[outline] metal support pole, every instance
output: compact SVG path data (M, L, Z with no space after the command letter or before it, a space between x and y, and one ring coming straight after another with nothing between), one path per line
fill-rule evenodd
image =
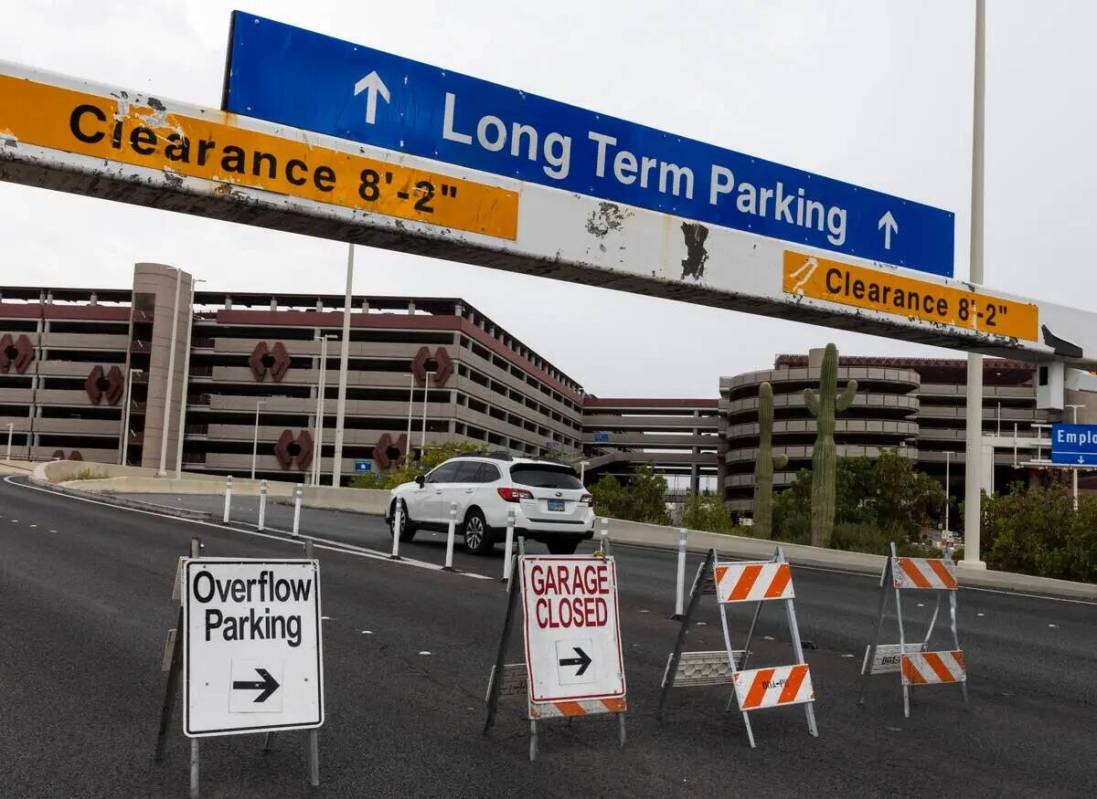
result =
M230 474L226 479L223 514L223 523L227 524L230 520L230 516L232 493L232 477Z
M672 619L679 620L683 617L684 611L684 601L685 579L686 563L687 531L685 528L680 528L679 532L677 562L675 610Z
M965 469L964 566L985 570L980 551L981 513L983 382L983 355L969 352L967 367ZM973 284L983 284L984 226L985 62L985 0L976 0L972 167L972 198L969 281Z
M311 787L318 787L320 783L319 778L318 729L311 729L308 733L308 750L309 772L309 779Z
M265 400L257 400L256 405L255 418L253 436L253 448L252 455L251 472L250 476L253 481L256 477L257 453L257 447L259 430L260 412L261 407L265 404Z
M403 528L404 520L401 501L396 501L394 510L392 536L392 548L390 557L393 559L400 559L399 550L400 536Z
M163 414L159 466L157 473L157 477L166 477L166 471L168 438L170 422L174 372L175 352L177 344L178 314L182 271L176 267L176 286L170 340L170 345Z
M449 519L447 535L446 553L444 569L451 571L453 570L453 562L457 508L456 502L451 502L449 510Z
M189 384L189 369L191 356L194 315L195 285L205 280L196 280L192 276L188 306L188 325L185 337L185 345L182 384L178 422L178 430L175 471L177 479L181 479L187 407L187 392Z
M299 530L301 510L303 490L303 484L299 484L295 487L294 496L294 510L292 530L292 535L299 536Z
M413 408L414 400L415 375L412 371L410 378L408 413L407 427L405 449L405 465L411 462L410 452L412 444L411 436L412 432Z
M425 448L425 441L427 425L427 413L428 395L430 378L433 373L428 371L425 375L424 395L423 404L422 430L421 435L420 460L422 459Z
M951 500L950 485L950 465L951 451L945 451L946 463L946 472L945 481L946 499L944 519L944 528L947 533L950 529L950 504Z
M505 538L505 545L503 575L502 580L509 583L512 577L512 555L514 542L515 522L515 514L513 509L508 509L507 516L507 524Z
M262 532L265 528L265 517L268 485L267 480L263 479L260 484L260 491L257 529Z
M348 244L345 297L344 306L337 399L332 486L339 487L341 480L341 466L344 436L344 428L348 374L354 258L354 244Z
M1073 510L1078 511L1078 476L1079 470L1076 468L1071 468L1072 484ZM1065 406L1071 409L1073 413L1073 424L1077 425L1078 421L1078 409L1086 406L1075 404L1069 404Z

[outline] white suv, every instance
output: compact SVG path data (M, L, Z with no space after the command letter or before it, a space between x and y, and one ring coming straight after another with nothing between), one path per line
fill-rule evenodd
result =
M463 535L466 550L476 554L486 554L504 537L509 511L514 511L516 535L544 542L552 554L573 554L581 540L592 538L594 519L592 499L571 467L554 461L509 456L504 454L458 456L446 461L427 474L393 489L385 517L394 535L396 508L400 507L402 520L399 534L402 541L410 541L418 529L447 530L451 504L456 503L457 531Z

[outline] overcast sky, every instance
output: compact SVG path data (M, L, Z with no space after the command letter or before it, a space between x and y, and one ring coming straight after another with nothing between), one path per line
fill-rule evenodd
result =
M0 58L214 108L219 106L230 12L234 7L673 132L956 212L956 275L968 270L974 21L974 0L755 0L514 3L495 0L368 2L337 0L224 2L220 0L19 0L7 6L0 32ZM1097 4L1075 0L988 0L986 285L1019 294L1090 308L1097 286L1092 247L1094 213L1086 190L1097 183L1092 37L1097 27ZM845 354L944 355L948 352L871 337L381 251L359 248L356 293L461 295L598 396L717 396L719 375L770 367L776 352L799 352L834 340ZM344 244L0 183L0 285L130 287L134 261L155 261L181 266L220 290L283 290L343 293Z

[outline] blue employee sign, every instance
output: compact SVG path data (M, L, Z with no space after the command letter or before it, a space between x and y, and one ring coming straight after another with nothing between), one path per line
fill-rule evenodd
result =
M234 15L223 107L228 111L624 204L946 276L953 275L954 215L950 212L661 131L238 11Z
M354 468L355 472L372 472L372 463L369 461L355 461Z
M1097 465L1097 425L1067 424L1053 424L1051 434L1051 458L1053 463L1067 465Z

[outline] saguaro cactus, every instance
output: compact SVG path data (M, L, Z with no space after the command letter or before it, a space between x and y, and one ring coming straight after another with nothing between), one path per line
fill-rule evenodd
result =
M814 447L812 485L811 544L815 546L829 546L834 523L836 496L836 447L834 439L835 423L835 414L846 410L853 403L858 383L854 380L849 381L839 396L837 389L838 350L831 342L825 346L818 393L806 388L804 392L804 399L808 409L816 418L817 436Z
M773 399L773 390L769 382L763 382L759 387L758 419L759 423L759 447L756 461L753 512L753 528L755 536L768 539L772 534L773 486L774 470L784 468L789 460L786 455L772 455Z

